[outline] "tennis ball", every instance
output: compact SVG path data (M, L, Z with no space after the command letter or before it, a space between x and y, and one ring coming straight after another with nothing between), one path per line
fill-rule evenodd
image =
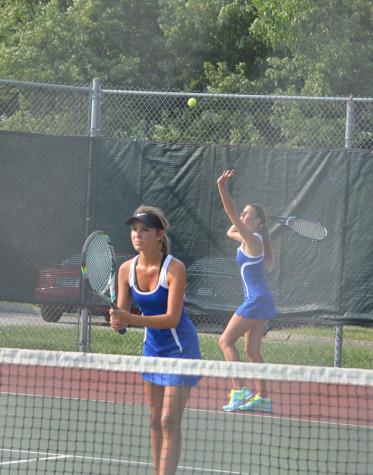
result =
M188 106L191 108L195 107L197 103L197 100L196 99L192 97L193 98L189 98L187 102Z

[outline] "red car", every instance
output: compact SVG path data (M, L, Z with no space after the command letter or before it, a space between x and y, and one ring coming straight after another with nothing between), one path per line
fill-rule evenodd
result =
M37 285L35 289L35 302L40 305L42 319L48 322L57 322L65 312L76 312L80 309L81 289L81 260L80 256L74 256L57 265L42 269L39 274ZM90 305L92 313L108 317L108 308L102 300L92 294ZM117 268L125 261L133 257L133 255L121 254L116 257L117 259Z

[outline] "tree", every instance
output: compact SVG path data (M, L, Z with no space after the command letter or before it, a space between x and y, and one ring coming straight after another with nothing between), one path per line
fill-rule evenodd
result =
M373 48L372 33L372 18L373 10L371 0L329 0L322 2L315 0L300 1L296 0L252 0L258 16L251 26L251 31L256 37L270 46L273 52L267 61L268 65L266 76L272 83L274 91L310 95L348 96L352 94L358 96L371 95L372 59Z
M158 1L154 0L123 0L119 3L115 0L62 0L18 2L16 8L11 0L4 0L3 9L5 19L2 23L0 31L1 44L0 49L0 76L19 79L72 84L89 84L93 77L99 77L104 85L118 87L159 87L162 83L162 65L164 56L163 39L157 20L159 15Z
M166 48L172 60L169 66L170 75L173 79L175 87L188 90L208 90L212 86L213 90L218 90L220 84L222 88L229 89L228 85L223 86L220 73L224 71L224 76L237 75L246 79L259 77L261 72L260 68L261 60L266 55L266 50L261 41L253 37L249 29L255 18L255 13L246 0L190 0L184 3L177 0L160 0L161 11L160 24L166 40Z

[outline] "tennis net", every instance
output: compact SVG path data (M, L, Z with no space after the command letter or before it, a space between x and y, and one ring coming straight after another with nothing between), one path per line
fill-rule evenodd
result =
M0 470L2 474L153 474L150 437L150 415L143 387L142 372L202 376L197 387L192 389L182 420L182 447L177 474L245 474L253 475L298 474L370 474L373 466L373 371L366 370L220 362L45 351L0 349ZM265 379L272 402L272 412L224 412L221 407L226 404L232 377L244 378L247 386L251 386L254 379Z

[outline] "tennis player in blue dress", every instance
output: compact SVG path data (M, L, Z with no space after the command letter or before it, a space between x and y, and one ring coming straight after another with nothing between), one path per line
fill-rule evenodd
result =
M122 264L118 274L118 308L110 311L112 328L117 331L128 326L136 326L145 327L144 344L144 356L152 356L199 359L201 357L196 329L184 311L184 296L186 284L186 271L183 263L169 254L170 243L167 234L169 223L159 208L141 205L126 222L131 228L131 236L132 244L138 255ZM194 376L172 375L153 373L143 373L146 396L149 402L151 415L151 436L154 471L155 475L172 475L176 472L181 448L181 419L192 387L196 385L200 378ZM130 313L132 299L139 305L142 315Z
M245 339L245 350L250 362L263 362L260 349L267 321L276 317L276 310L272 294L265 277L265 264L270 268L274 265L271 241L266 224L266 218L263 208L256 204L247 204L239 216L226 186L227 181L234 177L234 170L225 170L217 181L220 196L226 213L232 224L227 233L227 237L241 243L237 251L237 261L240 271L244 295L244 301L235 311L219 340L220 347L227 361L241 361L235 344L242 335ZM223 406L223 410L228 411L240 410L245 411L258 411L271 412L272 408L271 400L268 396L265 381L257 380L253 391L244 386L241 380L234 378L232 391L230 392L228 405Z

